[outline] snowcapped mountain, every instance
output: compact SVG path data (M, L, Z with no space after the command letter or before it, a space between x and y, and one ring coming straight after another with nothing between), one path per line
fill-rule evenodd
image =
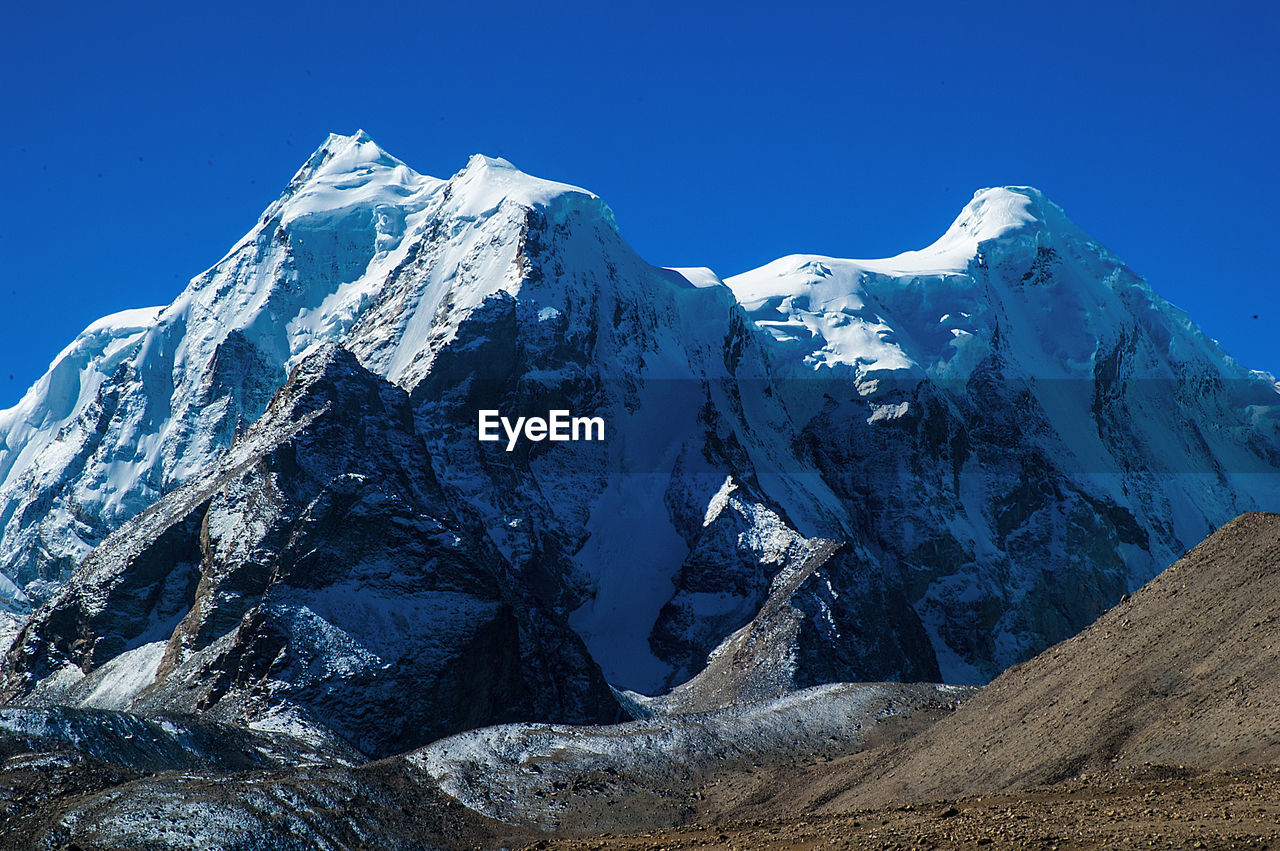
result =
M363 134L352 137L331 136L296 175L282 196L220 262L198 278L167 308L125 312L93 324L65 351L15 408L0 415L0 529L0 570L21 588L20 599L44 600L104 535L197 472L228 446L236 430L258 418L292 366L312 344L343 338L366 305L373 283L402 256L397 252L405 219L421 209L440 182L419 176L383 152Z
M1272 377L1242 369L1117 258L1071 223L1060 209L1032 188L981 190L936 244L886 260L858 261L808 256L788 257L726 281L756 324L771 335L779 388L824 479L857 514L879 563L896 565L899 580L928 629L943 672L951 681L976 682L1085 626L1111 602L1149 578L1226 520L1253 506L1280 506L1280 411Z
M369 756L387 756L493 720L550 717L582 723L617 720L619 706L576 635L503 573L506 568L473 522L458 517L436 480L403 391L364 370L350 353L330 343L304 359L262 417L246 430L214 467L166 496L108 537L20 635L5 668L5 691L29 704L68 704L149 714L190 714L265 729L303 730L322 740L343 740Z
M715 659L709 681L756 699L825 681L898 679L979 682L1069 635L1236 513L1280 505L1280 395L1272 378L1243 369L1035 189L982 190L938 242L923 250L872 262L794 255L722 282L712 271L653 268L626 246L605 203L587 191L526 176L504 161L477 156L448 181L418 175L361 134L329 137L242 241L168 307L108 316L82 333L16 407L0 415L0 589L19 618L36 609L7 663L12 694L53 694L47 679L68 662L85 676L144 646L177 647L196 598L179 593L154 637L100 640L93 652L67 651L65 606L104 575L129 587L124 526L153 504L201 526L182 489L229 485L220 472L267 410L282 406L288 376L338 344L399 391L440 492L414 512L469 529L468 552L500 581L519 615L567 628L538 659L589 680L596 664L613 685L654 694L690 680ZM605 419L605 441L504 445L476 440L479 408L519 417L561 409ZM332 611L313 626L349 651L341 665L356 664L373 639ZM165 676L186 662L166 658L130 695L163 692ZM335 480L314 483L313 501L354 470L338 456L323 460ZM211 620L205 640L236 644L231 616ZM222 564L206 552L190 562L208 586ZM280 607L260 594L242 605L270 615ZM545 679L525 707L551 705ZM306 500L278 516L307 517ZM368 578L352 567L352 594Z

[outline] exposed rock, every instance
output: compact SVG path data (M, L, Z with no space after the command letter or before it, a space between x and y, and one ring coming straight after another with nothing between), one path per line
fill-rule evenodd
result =
M977 684L1079 630L1235 514L1280 504L1280 396L1273 378L1244 369L1039 192L1022 186L981 190L936 244L881 261L792 255L722 283L711 271L655 269L626 245L607 206L591 192L526 176L505 161L477 156L448 181L422 176L359 135L328 138L251 231L170 306L110 316L85 330L15 409L0 413L0 638L34 605L54 597L81 558L150 505L200 479L263 412L292 369L323 343L342 344L369 370L410 393L413 420L451 510L552 620L566 620L613 685L657 695L698 673L712 649L758 616L795 541L838 540L846 546L794 599L808 623L797 681L934 677ZM196 573L166 563L194 564L191 529L175 529L138 571L141 593L80 637L73 654L96 665L165 635L108 638L143 609L160 621L181 615ZM480 406L514 417L562 409L608 423L604 442L485 444L475 438Z
M507 720L551 718L579 722L612 720L619 712L608 688L576 636L513 577L503 559L455 513L431 470L404 392L365 371L348 352L329 345L302 362L261 420L243 434L219 466L156 504L97 547L71 582L35 615L18 638L5 666L7 697L32 705L69 702L150 713L195 713L223 721L334 736L373 756L395 753L459 730Z

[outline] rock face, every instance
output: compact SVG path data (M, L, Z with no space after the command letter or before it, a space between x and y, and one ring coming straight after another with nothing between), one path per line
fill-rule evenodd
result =
M768 682L736 684L746 690L854 679L981 682L1076 631L1236 513L1280 504L1280 395L1272 378L1243 369L1034 189L984 189L933 247L877 262L793 256L723 282L709 271L650 267L625 244L606 205L587 191L526 176L504 161L477 156L448 181L421 176L360 134L326 140L248 235L168 307L110 316L86 330L14 409L0 414L0 589L17 619L46 602L9 658L11 692L90 695L101 678L146 682L148 707L184 706L177 683L190 671L195 701L253 715L250 684L277 672L267 655L293 647L289 686L300 707L341 703L322 662L336 651L314 611L376 611L439 639L439 665L485 646L510 672L435 669L441 691L478 688L477 718L533 705L584 718L600 709L597 664L610 684L654 694L691 679L724 642L749 626L755 657L781 660ZM323 487L276 497L233 469L292 371L328 344L341 344L370 373L396 387L396 439L416 450L392 453L399 477L436 490L374 497L386 459L362 445L349 463L327 454ZM489 443L476 440L479 408L516 418L561 409L606 421L605 441ZM400 548L454 566L398 587L372 565ZM469 624L456 634L386 599L428 593L442 620ZM818 540L842 546L793 590L779 592ZM461 531L457 547L390 520L406 511ZM277 571L322 571L332 592L264 581ZM309 542L319 535L345 567L311 563ZM104 598L126 573L137 588L96 608L69 600ZM328 528L353 505L367 512L347 528ZM559 703L538 703L561 677L570 683ZM467 616L446 601L458 576ZM70 663L89 677L79 685L56 673ZM283 514L258 516L251 499ZM267 620L241 627L250 611Z
M181 713L264 728L298 729L343 740L371 757L400 752L456 731L504 720L612 721L620 714L607 686L576 635L522 586L502 557L451 509L414 427L407 394L368 372L346 351L330 344L302 361L260 420L239 437L221 464L158 502L97 547L64 589L35 614L16 642L5 669L7 695L29 704L72 702L150 714Z
M799 443L853 519L868 548L925 623L946 680L979 682L1082 628L1124 593L1133 590L1240 511L1280 505L1276 391L1274 378L1242 369L1122 263L1033 188L981 190L934 246L886 260L858 261L792 256L726 281L756 324L771 334L775 385L799 428Z
M857 572L838 542L816 539L796 545L785 567L774 576L767 599L752 621L734 632L714 650L698 674L647 705L661 712L695 713L726 709L749 702L767 701L815 684L844 680L867 681L873 678L868 672L891 664L900 682L935 682L940 678L935 667L920 667L920 660L930 659L927 634L904 598L893 599L883 586L865 580L858 596L848 604L834 605L833 575L847 582ZM885 624L882 630L870 629L869 624Z

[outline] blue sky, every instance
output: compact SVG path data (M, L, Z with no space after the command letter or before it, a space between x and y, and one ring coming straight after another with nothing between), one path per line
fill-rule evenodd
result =
M1004 184L1037 185L1247 365L1280 372L1273 252L1277 233L1280 17L1276 4L957 3L604 4L278 4L269 9L222 2L176 13L177 4L5 4L0 14L0 153L6 165L0 212L0 407L12 404L78 330L109 311L171 301L190 278L221 258L328 132L362 129L419 171L446 178L476 152L504 156L531 173L588 187L611 204L624 234L646 259L660 265L707 265L728 276L794 251L872 258L926 245L942 232L977 187Z

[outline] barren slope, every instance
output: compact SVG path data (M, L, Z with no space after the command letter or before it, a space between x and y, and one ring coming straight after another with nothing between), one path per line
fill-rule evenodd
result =
M1215 769L1276 762L1280 755L1280 515L1256 513L1233 520L1082 633L1005 672L955 712L914 739L868 763L861 758L812 776L802 788L789 784L790 806L807 804L829 812L896 801L925 800L1020 789L1107 769L1156 764Z

